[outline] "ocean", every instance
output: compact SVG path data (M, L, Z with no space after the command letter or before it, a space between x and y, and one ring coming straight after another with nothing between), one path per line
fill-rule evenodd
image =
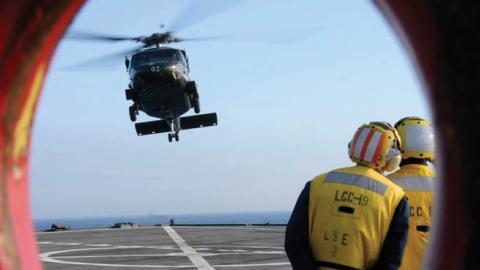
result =
M132 222L141 225L149 225L168 224L172 218L176 224L226 224L230 225L241 224L286 224L292 212L286 211L281 212L267 212L245 213L228 213L206 214L187 214L173 215L169 214L163 215L132 216L114 217L94 217L72 218L56 218L34 219L34 226L36 231L43 231L51 228L51 224L62 224L73 229L96 228L108 228L116 223L127 222Z

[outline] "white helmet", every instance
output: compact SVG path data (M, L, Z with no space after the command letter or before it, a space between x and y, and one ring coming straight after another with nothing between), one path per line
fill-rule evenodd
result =
M401 150L402 154L402 159L414 158L434 160L435 156L435 146L433 129L430 123L422 118L416 117L405 117L398 121L395 125L395 127L398 131L400 135L402 142Z

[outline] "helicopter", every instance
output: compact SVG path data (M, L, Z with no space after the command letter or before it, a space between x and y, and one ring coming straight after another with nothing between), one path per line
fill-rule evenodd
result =
M229 9L242 2L238 0L223 0L219 1L190 1L173 20L169 25L169 30L142 36L125 36L95 33L82 31L68 31L67 38L72 39L111 42L117 42L128 41L142 44L129 50L72 66L77 67L106 61L123 55L125 59L125 66L130 79L128 87L125 91L126 99L134 102L129 108L130 121L135 122L140 111L159 120L140 123L135 123L136 132L138 136L160 133L168 133L168 142L179 141L179 134L180 130L192 129L217 125L217 113L200 114L200 104L198 86L195 81L189 79L190 64L185 50L171 47L166 45L183 42L202 41L224 38L226 36L219 36L184 38L179 37L175 34L192 25ZM182 116L193 108L196 115L188 116ZM161 24L159 29L163 29L165 25Z
M144 36L121 36L78 31L71 32L66 36L72 39L103 41L111 42L130 41L141 43L141 45L133 49L98 59L102 61L122 55L125 57L125 65L130 81L128 87L125 91L126 99L134 102L129 108L130 121L135 122L140 111L159 120L134 124L138 136L160 133L168 133L168 142L179 141L179 134L180 130L199 128L203 127L216 126L218 122L216 113L200 114L200 104L198 87L197 83L189 78L190 67L188 58L185 50L167 46L174 43L223 39L228 36L218 36L187 38L178 37L175 33L180 31L186 27L199 22L212 15L220 13L242 2L237 0L222 0L213 5L208 5L203 1L192 1L180 16L170 25L169 30ZM312 31L305 32L297 31L296 40ZM196 115L182 116L193 108ZM98 62L90 60L86 63ZM292 40L291 36L286 40ZM164 28L163 23L160 28Z
M189 129L217 125L217 117L216 113L185 117L180 117L192 108L196 114L200 114L200 105L198 89L196 82L189 79L188 74L190 69L187 55L185 50L181 50L170 47L164 47L156 46L156 47L144 50L135 54L125 59L125 64L130 77L129 89L126 90L126 99L134 102L129 108L129 113L131 121L135 122L140 111L163 120L151 122L140 123L134 124L138 135L144 135L157 133L168 132L168 139L171 143L174 138L177 142L179 139L179 131L182 129Z
M130 78L129 88L125 91L127 100L134 102L129 108L130 121L135 122L140 110L150 116L162 119L162 120L134 124L139 136L144 135L167 132L169 142L178 141L180 130L211 126L217 125L217 114L213 113L194 116L180 117L192 108L196 114L200 114L200 104L197 83L189 79L189 61L185 50L159 45L184 41L183 39L174 36L169 32L164 33L155 33L148 37L138 37L134 39L138 42L142 42L146 48L135 53L125 58L125 65Z
M168 142L179 141L179 134L180 130L190 129L217 125L217 113L200 114L200 103L197 83L189 78L190 67L188 58L185 50L171 47L166 44L197 40L203 40L213 38L193 38L189 39L176 37L170 32L154 33L149 36L124 37L76 31L70 38L109 41L120 41L129 40L143 44L139 47L125 52L125 65L130 81L128 87L125 91L126 99L134 102L129 108L130 121L135 122L140 111L152 117L159 118L159 120L134 124L138 136L160 133L168 133ZM193 108L197 115L183 117L181 116Z

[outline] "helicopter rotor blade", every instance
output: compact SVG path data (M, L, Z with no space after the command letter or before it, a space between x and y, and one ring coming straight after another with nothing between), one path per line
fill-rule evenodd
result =
M133 54L139 51L146 46L142 45L131 49L110 54L97 58L84 61L79 63L66 66L61 68L61 70L79 71L96 69L100 69L113 66L117 64L121 64L122 62L121 56L122 57Z
M114 35L97 33L82 31L68 31L65 37L68 39L82 40L99 41L115 42L122 41L137 41L137 42L141 40L142 36L134 37L126 36Z
M185 42L208 41L217 40L226 39L230 37L226 35L216 35L218 36L213 36L197 37L185 38L179 37L175 37L175 38L172 43Z
M169 32L178 32L192 25L200 22L210 17L223 12L244 1L242 0L208 0L202 1L194 0L190 0L190 3L184 9L180 11L175 20L168 26Z
M185 42L189 42L219 40L228 40L242 43L245 42L263 43L270 44L280 44L294 42L306 38L311 35L320 30L320 27L314 27L316 28L300 29L290 29L287 31L277 33L271 30L258 31L243 33L238 33L226 35L221 35L201 37L184 38L180 37L176 37L169 43Z
M250 32L242 33L237 33L228 37L231 40L238 42L256 42L270 44L277 44L293 42L306 38L311 35L320 30L320 27L313 27L315 28L301 29L288 29L282 32L280 32L273 30L267 30Z

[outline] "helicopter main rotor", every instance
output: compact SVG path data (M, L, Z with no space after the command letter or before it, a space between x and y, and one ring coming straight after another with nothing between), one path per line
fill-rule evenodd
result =
M154 33L148 36L140 36L132 37L112 35L79 31L74 31L67 34L67 38L72 39L86 40L101 41L111 42L128 41L132 41L142 43L144 48L153 46L157 46L161 44L165 44L176 43L187 41L196 41L211 40L216 38L220 38L220 36L201 37L191 38L181 38L173 35L173 32L169 31L161 33Z
M202 21L214 15L221 13L242 2L242 0L210 0L198 1L192 0L188 6L174 19L166 31L153 33L149 35L135 36L114 35L74 30L67 33L66 37L70 39L109 42L116 42L129 41L141 44L133 48L101 57L96 59L88 60L84 62L66 67L67 69L92 68L115 59L121 56L126 56L131 55L153 46L158 47L163 44L168 44L184 42L217 40L219 39L232 38L232 35L223 35L187 38L175 35L184 29ZM307 35L317 29L313 29L306 31L293 31L294 36L284 31L280 32L281 36L277 37L271 35L247 33L239 38L243 39L259 41L263 40L269 42L278 42L295 40ZM159 28L164 28L163 23Z
M162 44L177 43L187 41L199 41L210 40L220 38L219 36L209 37L185 38L178 37L175 34L192 25L224 11L242 2L238 0L224 0L218 1L214 0L200 1L190 1L190 4L186 6L172 22L168 30L164 32L156 33L146 36L124 36L104 34L80 31L72 31L67 34L67 38L74 39L111 42L126 41L135 41L143 44L142 48L145 48ZM160 28L164 28L164 24L160 24Z
M164 44L177 43L187 41L202 41L218 39L224 36L194 37L196 38L183 38L175 36L171 31L160 33L154 33L148 36L124 36L104 34L80 31L72 31L67 34L67 38L70 39L91 41L114 42L131 41L141 43L141 45L122 51L106 55L100 58L92 59L76 64L65 67L63 69L72 70L78 70L94 68L107 64L115 62L120 57L131 55L151 47L159 47Z

